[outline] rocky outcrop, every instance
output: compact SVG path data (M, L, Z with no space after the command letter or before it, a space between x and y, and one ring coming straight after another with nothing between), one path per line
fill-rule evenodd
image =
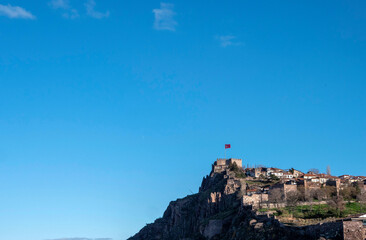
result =
M197 194L192 195L171 202L161 218L143 228L134 236L129 240L198 240L202 239L213 240L237 240L241 239L258 240L272 240L276 239L287 240L294 239L298 240L313 239L326 240L345 239L364 240L364 238L359 238L362 234L363 229L352 223L344 225L344 222L334 222L302 227L285 226L273 217L265 214L261 215L256 212L249 206L243 205L241 196L242 192L246 185L245 181L236 178L234 173L228 169L219 173L212 172L204 178Z
M216 173L205 177L202 182L199 193L171 202L161 218L143 228L140 232L130 238L131 240L160 239L212 239L216 236L228 230L231 224L231 220L238 212L241 206L236 194L240 186L240 181L238 181L230 174L230 170L223 173Z
M203 234L203 236L209 239L213 238L214 236L218 235L222 232L223 224L223 220L215 219L213 220L209 220L208 224L204 227Z
M348 222L343 222L343 236L345 240L362 239L366 239L366 228L363 228L362 223L363 222L354 222L350 221Z

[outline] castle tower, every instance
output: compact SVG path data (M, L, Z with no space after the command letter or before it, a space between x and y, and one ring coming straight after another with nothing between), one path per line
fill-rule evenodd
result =
M234 163L240 168L242 168L242 161L241 159L237 159L231 158L229 159L217 159L213 165L212 166L212 172L216 173L220 173L224 171L228 168L230 164L234 164Z

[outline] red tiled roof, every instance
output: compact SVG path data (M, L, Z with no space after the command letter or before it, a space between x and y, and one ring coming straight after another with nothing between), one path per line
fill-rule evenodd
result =
M334 176L329 176L329 178L338 179L340 179L338 177Z

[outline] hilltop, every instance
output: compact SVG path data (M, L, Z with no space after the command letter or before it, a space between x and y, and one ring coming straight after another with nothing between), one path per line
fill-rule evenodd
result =
M366 177L345 175L337 177L312 171L305 173L292 168L288 170L262 167L242 168L242 159L217 159L212 166L210 174L204 177L198 193L171 202L161 218L143 228L129 240L155 240L182 239L186 240L203 239L213 240L218 239L299 239L343 239L364 240L366 236Z

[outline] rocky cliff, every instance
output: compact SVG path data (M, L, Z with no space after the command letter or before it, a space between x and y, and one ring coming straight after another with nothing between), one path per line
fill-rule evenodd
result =
M281 239L285 240L290 239L344 239L341 224L336 222L319 226L312 226L300 228L285 226L275 219L267 215L261 215L254 211L249 206L242 206L241 202L241 198L245 190L245 180L235 177L237 173L228 169L220 173L216 173L212 171L210 175L204 178L198 193L175 201L171 202L164 213L162 218L157 219L154 223L148 225L141 229L139 233L128 239L133 240L170 240L174 239L189 240L210 239L208 240L224 239Z

